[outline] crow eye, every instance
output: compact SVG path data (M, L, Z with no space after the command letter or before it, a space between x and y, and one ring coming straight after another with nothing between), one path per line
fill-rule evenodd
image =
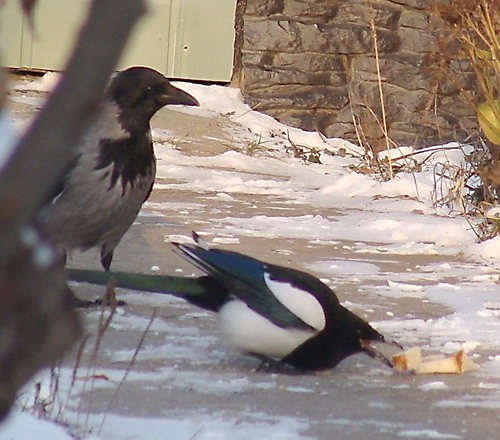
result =
M148 95L152 95L154 94L154 90L153 86L147 86L145 90L145 93Z

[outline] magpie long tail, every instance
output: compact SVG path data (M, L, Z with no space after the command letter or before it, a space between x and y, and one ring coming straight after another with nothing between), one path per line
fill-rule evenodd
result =
M107 285L110 279L114 279L116 287L152 293L166 294L182 298L191 303L202 308L216 312L227 299L228 293L226 289L211 277L203 276L196 278L191 278L148 274L121 272L107 272L83 269L75 269L67 268L66 273L69 280L78 282L102 285Z

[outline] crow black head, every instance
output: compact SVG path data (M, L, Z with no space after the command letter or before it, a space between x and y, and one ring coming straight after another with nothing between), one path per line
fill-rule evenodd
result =
M116 74L109 86L107 92L107 97L117 104L120 110L122 117L127 120L133 119L148 123L152 116L161 108L166 105L182 105L199 106L199 102L191 95L175 87L159 72L150 68L144 67L131 67Z

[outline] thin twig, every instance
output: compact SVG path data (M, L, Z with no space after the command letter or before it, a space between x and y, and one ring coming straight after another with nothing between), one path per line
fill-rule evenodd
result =
M378 40L377 33L375 25L375 20L373 12L373 8L371 0L368 0L369 7L370 11L370 24L372 31L373 40L377 73L377 80L378 84L380 101L381 105L382 119L382 125L384 137L385 139L386 149L388 153L389 165L390 178L393 179L393 173L392 164L389 151L390 149L390 145L388 132L383 90L382 85L380 64L378 46Z
M89 362L86 373L87 377L90 377L90 380L84 382L84 389L88 382L90 382L91 390L93 389L95 378L97 377L95 373L96 371L97 357L105 332L109 328L113 318L116 313L116 304L111 306L108 316L104 320L104 315L107 307L103 304L101 307L101 312L99 321L98 330L93 350ZM90 414L90 410L93 406L92 397L88 402L84 425L84 431L87 431ZM78 417L80 414L80 410L82 401L80 401L78 412Z
M138 343L131 359L120 382L117 387L104 412L104 415L100 424L97 434L99 435L102 429L110 410L116 399L123 385L126 381L130 372L134 365L137 358L138 354L142 347L152 325L156 317L157 310L155 308L143 333Z
M84 349L88 341L90 334L86 334L83 338L79 345L76 356L74 365L72 371L71 380L69 388L64 402L61 406L56 416L56 420L60 420L60 415L61 417L63 411L68 405L73 391L75 387L77 375L82 360L83 354Z

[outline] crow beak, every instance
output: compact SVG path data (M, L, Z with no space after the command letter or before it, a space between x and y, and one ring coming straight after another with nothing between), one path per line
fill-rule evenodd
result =
M196 106L200 106L198 100L188 93L170 84L168 84L165 89L165 93L161 97L163 105L179 105Z
M392 368L393 366L393 357L397 354L404 350L402 346L398 343L393 341L386 341L385 339L377 340L369 340L361 339L360 343L362 350L374 359L378 359L386 365Z

